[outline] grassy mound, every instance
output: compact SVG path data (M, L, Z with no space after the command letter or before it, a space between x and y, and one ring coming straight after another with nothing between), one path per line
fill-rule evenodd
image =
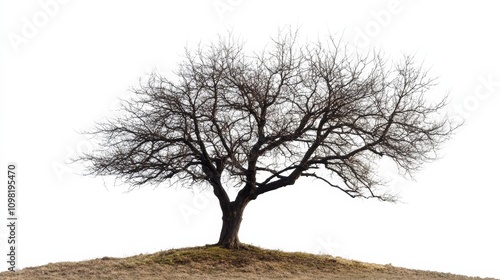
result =
M291 253L273 250L268 250L246 245L238 250L229 250L214 246L209 246L169 250L151 254L143 254L126 258L114 258L106 257L89 261L77 262L56 263L38 267L24 269L15 273L9 272L0 273L0 279L130 279L458 279L479 279L443 273L405 269L386 265L372 264L332 257L303 253Z

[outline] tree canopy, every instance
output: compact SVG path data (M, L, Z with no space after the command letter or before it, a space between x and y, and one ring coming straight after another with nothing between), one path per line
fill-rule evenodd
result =
M100 149L81 157L89 164L89 174L118 176L133 187L146 184L177 183L187 187L210 186L219 201L223 214L223 220L239 219L247 203L265 193L294 184L300 178L307 177L318 180L351 196L393 201L396 197L383 188L384 179L377 175L377 166L382 156L391 159L403 173L411 175L420 169L423 163L437 159L439 149L457 126L442 112L447 98L441 98L436 102L429 102L427 96L436 81L410 56L404 56L400 62L390 63L378 53L360 55L349 51L333 38L323 41L301 43L295 32L280 32L262 52L247 52L242 43L230 36L220 38L217 42L187 51L172 78L153 73L134 90L135 98L123 101L123 114L98 124L92 133L101 138ZM236 199L231 201L227 193L229 186L240 189ZM240 212L234 218L229 212ZM224 243L222 233L220 243Z

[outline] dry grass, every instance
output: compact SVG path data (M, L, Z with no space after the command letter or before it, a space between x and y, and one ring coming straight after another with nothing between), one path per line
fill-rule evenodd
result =
M302 253L288 253L245 245L241 250L229 250L211 246L177 249L146 255L141 255L125 258L105 258L73 263L58 263L37 267L24 269L14 273L10 272L0 273L0 279L35 279L39 280L48 279L129 279L425 279L481 279L442 273L405 269L391 266L365 263L339 258Z

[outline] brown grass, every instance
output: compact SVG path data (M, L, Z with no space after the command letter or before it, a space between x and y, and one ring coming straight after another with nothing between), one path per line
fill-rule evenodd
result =
M177 249L145 255L141 255L125 258L104 258L80 262L53 263L43 266L23 269L17 272L6 272L0 273L0 279L125 279L270 279L425 279L481 279L450 274L406 269L385 265L372 264L338 258L302 253L289 253L272 250L267 250L252 246L246 245L239 250L229 250L211 246Z

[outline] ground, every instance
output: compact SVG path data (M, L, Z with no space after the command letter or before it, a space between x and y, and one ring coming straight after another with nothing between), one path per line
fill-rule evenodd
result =
M328 256L300 253L288 253L279 251L262 249L254 246L245 245L238 250L230 250L212 246L208 246L180 249L174 249L146 255L141 255L125 258L114 258L106 257L98 259L80 262L56 263L38 267L24 269L17 272L6 272L0 273L0 279L35 279L39 280L48 279L148 279L421 279L465 280L482 279L444 273L406 269L387 265L381 265L365 263Z

